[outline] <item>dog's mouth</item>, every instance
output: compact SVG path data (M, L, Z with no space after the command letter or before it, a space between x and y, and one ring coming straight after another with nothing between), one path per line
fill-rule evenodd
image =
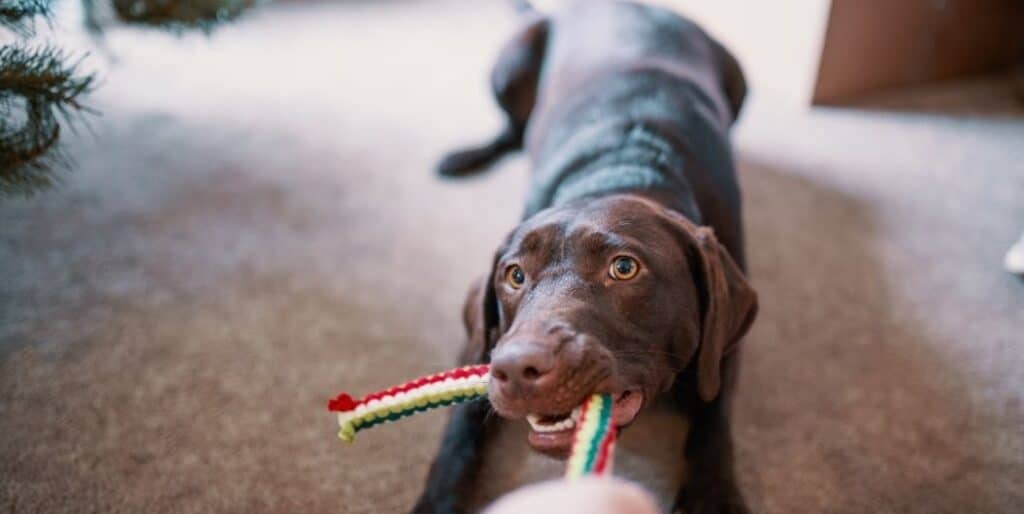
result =
M530 429L528 436L528 443L535 450L550 456L558 458L567 458L573 444L575 430L581 421L582 413L581 407L577 407L570 412L557 414L527 414L526 419ZM616 427L622 427L629 424L635 419L643 404L643 394L638 390L630 389L617 394L615 398L612 417Z

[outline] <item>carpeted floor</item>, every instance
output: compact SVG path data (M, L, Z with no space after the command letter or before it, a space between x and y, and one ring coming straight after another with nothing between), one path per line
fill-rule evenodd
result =
M434 412L364 436L356 446L340 448L323 400L341 388L368 390L452 364L461 338L459 311L467 283L486 268L491 250L520 214L527 163L513 158L483 178L457 183L438 181L430 171L439 154L451 145L486 137L499 123L485 88L489 60L515 20L499 5L482 2L368 2L272 5L206 38L118 29L109 34L102 87L92 102L104 114L68 140L78 166L61 187L31 199L0 202L0 512L257 512L358 513L401 512L412 504L437 441L444 414ZM763 311L747 344L735 426L741 480L757 512L898 513L1020 512L1024 496L1024 283L1000 271L1001 255L1024 227L1024 122L1015 118L890 110L809 110L766 93L753 95L736 134L746 205L750 260Z

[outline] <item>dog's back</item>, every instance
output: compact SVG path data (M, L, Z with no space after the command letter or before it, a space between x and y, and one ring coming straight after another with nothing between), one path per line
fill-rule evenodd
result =
M693 22L666 8L623 1L592 1L574 2L563 10L550 14L544 63L535 113L543 113L550 107L562 105L572 98L584 95L587 90L601 90L600 82L613 75L641 71L659 70L701 91L718 122L725 128L735 119L742 104L746 89L742 74L733 57Z
M584 196L630 190L647 190L662 197L662 201L696 222L712 226L742 266L743 256L739 216L739 192L728 141L728 130L738 114L747 88L735 59L697 25L671 11L658 7L618 1L614 2L579 2L548 17L544 57L535 103L526 131L526 147L535 167L524 217L530 217L539 210Z

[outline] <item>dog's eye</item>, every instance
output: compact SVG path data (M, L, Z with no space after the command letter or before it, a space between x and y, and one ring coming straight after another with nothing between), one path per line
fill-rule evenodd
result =
M520 266L516 265L510 265L506 271L506 281L514 288L518 289L525 281L525 274Z
M610 276L616 280L629 280L635 277L639 270L639 264L634 258L626 256L619 256L614 259L610 267L609 272Z

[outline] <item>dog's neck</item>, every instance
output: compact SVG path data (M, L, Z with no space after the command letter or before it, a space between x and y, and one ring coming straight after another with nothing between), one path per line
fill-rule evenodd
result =
M599 167L599 168L573 174L566 178L560 186L556 188L552 200L552 205L557 206L577 199L599 195L629 191L648 191L654 189L660 189L668 186L668 181L662 172L645 165L627 164L623 163Z
M638 122L628 123L596 124L573 135L535 169L524 219L545 208L557 206L584 198L625 193L637 193L654 199L679 212L696 223L700 223L700 213L692 188L683 171L686 164L681 143L654 124Z

